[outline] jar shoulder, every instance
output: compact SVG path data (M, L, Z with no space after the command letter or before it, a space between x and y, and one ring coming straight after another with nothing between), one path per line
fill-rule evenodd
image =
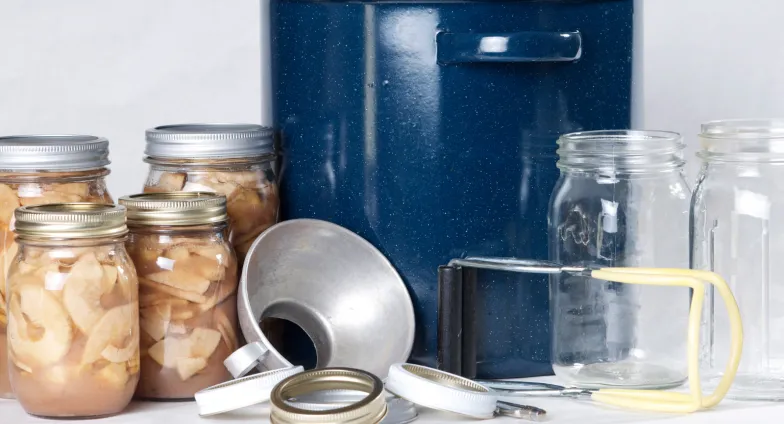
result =
M609 203L621 208L636 207L641 203L646 202L650 205L654 206L658 204L678 205L688 208L692 193L683 174L678 172L658 177L638 178L597 178L582 176L561 176L552 194L550 202L550 211L551 215L568 206L576 203L600 205Z

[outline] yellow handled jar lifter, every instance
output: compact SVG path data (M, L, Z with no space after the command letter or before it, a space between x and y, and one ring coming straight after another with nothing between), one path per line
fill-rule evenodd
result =
M545 261L504 258L471 257L463 259L454 259L447 265L439 268L439 305L438 360L439 369L471 378L475 371L476 357L474 333L469 329L473 326L474 316L472 302L476 293L475 268L526 273L549 274L565 273L619 283L644 285L689 287L692 291L687 335L688 375L689 393L682 393L659 390L608 389L578 391L601 403L633 409L659 412L686 413L714 407L725 397L735 377L741 357L743 333L740 313L734 297L725 281L716 273L696 270L657 268L601 268L571 267ZM722 379L712 394L703 395L700 380L699 345L701 317L704 303L705 283L713 285L724 300L729 315L731 335L731 350Z

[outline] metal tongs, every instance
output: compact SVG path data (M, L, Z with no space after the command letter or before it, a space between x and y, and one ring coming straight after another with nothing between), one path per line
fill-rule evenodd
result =
M486 380L474 380L474 381L499 393L503 396L536 397L556 397L576 399L590 399L595 390L561 386L553 384L538 382L514 381Z
M691 288L692 292L688 329L688 373L689 393L678 393L659 390L606 389L590 390L572 389L549 384L533 383L537 388L527 389L532 383L506 382L488 382L510 394L553 397L586 397L602 403L634 409L663 412L692 412L717 405L727 393L736 375L741 356L743 333L740 315L737 304L726 282L716 273L698 270L655 268L616 268L570 267L547 261L505 258L470 257L450 261L448 265L439 267L438 348L438 369L473 379L476 375L476 314L474 302L477 286L474 268L537 274L556 274L565 273L619 283L660 286L678 286ZM701 318L706 283L713 285L724 301L730 322L731 342L729 357L721 381L713 393L703 394L700 383L699 366L699 342Z

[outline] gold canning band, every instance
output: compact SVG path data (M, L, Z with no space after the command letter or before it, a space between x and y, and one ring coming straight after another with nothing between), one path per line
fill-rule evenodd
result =
M388 410L384 394L383 383L378 377L364 371L345 368L333 368L310 371L292 376L283 381L276 386L271 395L271 423L278 424L311 423L336 424L373 424L380 423L386 415ZM327 410L309 410L297 408L291 404L289 400L308 393L329 390L350 390L368 393L365 397L353 404L335 409Z
M20 207L15 212L15 231L22 240L45 240L82 239L125 236L128 231L126 224L126 209L122 206L88 203L59 203Z
M146 193L122 197L118 202L128 208L128 225L187 226L210 224L227 222L228 218L226 206L226 200L224 196L206 192L166 192L162 193Z

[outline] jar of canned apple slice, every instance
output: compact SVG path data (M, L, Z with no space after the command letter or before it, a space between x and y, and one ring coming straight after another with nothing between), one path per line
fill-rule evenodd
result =
M127 231L124 207L84 203L68 203L20 207L15 212L15 227L19 250L9 269L7 290L8 306L8 349L10 382L21 405L29 414L47 417L96 417L119 413L129 404L138 382L140 367L137 275L124 246Z
M225 196L231 225L230 238L241 263L257 236L277 222L279 207L278 189L275 171L275 156L271 129L257 125L235 124L190 124L163 126L148 130L146 134L147 145L144 160L152 165L143 192L166 192L193 191L214 192Z
M120 203L128 209L128 225L131 233L127 245L139 276L140 285L139 302L141 321L141 379L136 394L140 399L192 399L197 391L232 379L222 362L239 346L236 304L238 283L236 258L228 241L226 197L206 192L141 193L121 198Z
M72 202L85 202L105 204L114 203L106 188L105 177L108 173L108 141L102 138L90 136L37 135L0 137L0 257L3 267L0 277L0 398L13 398L8 373L8 366L6 342L6 327L8 319L6 308L6 277L11 261L17 253L17 246L14 240L14 211L17 207L51 203Z

